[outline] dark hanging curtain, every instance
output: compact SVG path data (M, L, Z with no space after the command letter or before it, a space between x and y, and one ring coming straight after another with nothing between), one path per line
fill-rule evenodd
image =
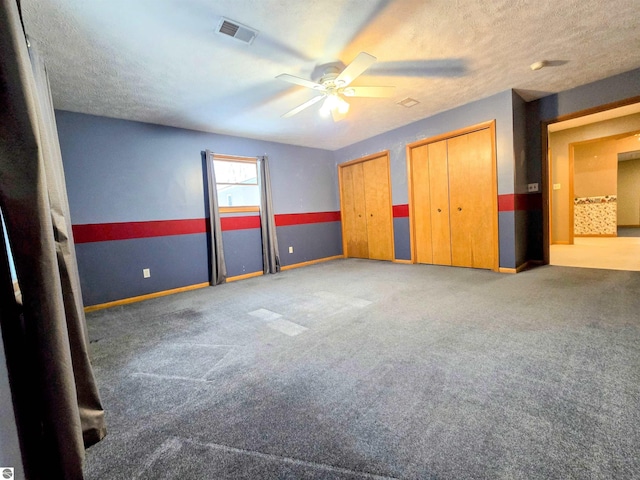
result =
M213 286L226 282L227 275L222 238L221 222L220 217L216 185L215 172L213 162L213 152L207 150L204 152L204 160L207 177L207 188L208 198L209 220L210 242L209 248L210 268L210 284Z
M19 8L15 0L0 0L0 202L22 296L21 306L7 294L0 295L2 303L1 326L25 472L28 479L83 479L84 448L99 441L105 434L104 413L88 356L87 335L59 143L46 71L34 45L28 49L19 14ZM5 271L0 277L3 292L8 292L10 277ZM4 269L6 261L1 261L0 268Z
M271 182L267 156L258 157L258 167L259 181L261 196L261 207L260 211L262 232L263 256L263 270L264 274L271 273L277 273L281 270L276 230L272 198Z

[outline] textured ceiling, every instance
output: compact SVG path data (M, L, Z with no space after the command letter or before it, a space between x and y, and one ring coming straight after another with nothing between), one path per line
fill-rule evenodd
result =
M47 62L55 108L59 109L334 150L448 109L512 88L530 100L640 67L640 20L638 0L406 0L325 0L317 2L283 0L22 0L25 28ZM319 103L291 118L283 119L281 115L314 96L312 90L288 84L275 78L281 72L316 80L322 64L339 61L346 65L362 50L374 55L379 61L355 81L353 85L395 85L395 96L383 99L353 98L347 119L337 123L318 115ZM222 15L260 31L251 46L214 32ZM545 59L552 65L539 71L530 71L529 64ZM396 104L407 96L422 102L409 109Z

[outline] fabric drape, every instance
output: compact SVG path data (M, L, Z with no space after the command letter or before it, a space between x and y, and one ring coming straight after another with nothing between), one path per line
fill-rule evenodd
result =
M227 273L223 245L221 224L217 194L215 172L213 162L213 152L206 150L204 156L205 169L207 174L207 186L208 200L210 241L209 249L210 267L210 284L213 286L224 283L227 277Z
M261 207L260 211L263 252L263 274L280 272L281 267L278 246L272 196L271 181L267 156L258 157L258 165L259 181L261 196Z
M0 361L6 360L5 364L0 364L0 393L2 405L0 417L2 428L2 438L0 448L0 463L4 466L11 466L15 468L15 478L25 478L17 426L24 423L24 411L16 411L14 406L28 400L27 383L20 373L20 366L28 359L23 358L23 345L14 340L23 338L22 331L22 317L20 307L21 303L16 300L11 272L10 254L7 249L8 241L4 235L4 221L0 217L0 228L2 232L0 237L0 326L3 341L0 345ZM13 423L6 419L16 419Z
M18 329L19 318L9 319L12 324L6 330L3 318L3 338L6 343L20 344L23 348L21 365L7 358L10 379L21 377L21 382L11 382L24 463L28 478L83 479L84 448L100 440L105 434L104 414L88 356L87 335L60 150L46 71L34 45L28 50L15 0L0 0L0 174L0 204L5 220L23 300L22 313L23 321ZM8 334L21 337L7 339Z

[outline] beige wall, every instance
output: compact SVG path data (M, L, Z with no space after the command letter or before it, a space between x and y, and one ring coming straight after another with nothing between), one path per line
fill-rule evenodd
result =
M617 140L617 149L619 153L629 152L634 151L640 151L640 136L631 135L631 136Z
M574 197L587 197L611 195L617 195L617 170L618 166L617 153L617 140L604 140L597 142L575 145L574 150Z
M551 133L549 137L549 147L551 151L550 179L551 213L550 217L551 225L551 243L568 243L570 239L570 205L574 202L569 193L569 144L617 135L628 132L640 131L640 113L626 116ZM553 184L560 184L560 190L553 190Z
M636 226L640 225L640 159L619 162L618 169L618 225L632 225Z

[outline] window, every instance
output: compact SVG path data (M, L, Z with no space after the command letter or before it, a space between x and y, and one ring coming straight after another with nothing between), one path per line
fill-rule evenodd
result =
M235 157L219 155L214 155L213 162L216 179L216 186L219 208L232 207L258 207L260 204L260 192L258 184L257 161L254 159L243 157Z
M7 231L3 215L0 209L0 222L2 222L2 228L4 235L3 242L4 240L4 247L8 256L8 260L9 264L10 274L14 289L14 293L19 304L22 304L22 298L17 277L9 240L7 235Z

